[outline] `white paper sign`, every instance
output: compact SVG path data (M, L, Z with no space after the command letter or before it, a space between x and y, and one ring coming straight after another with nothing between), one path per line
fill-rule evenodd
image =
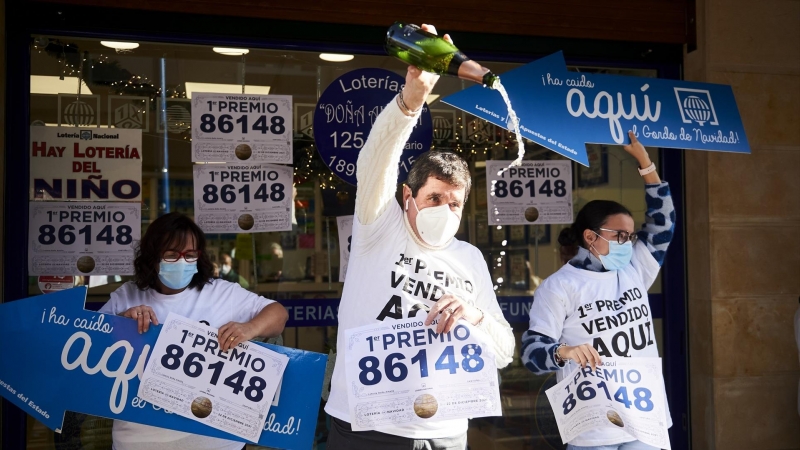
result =
M265 164L200 164L193 167L194 189L195 221L205 233L246 233L291 230L292 188L293 167Z
M572 224L573 218L572 191L572 173L570 161L522 161L522 166L507 168L512 161L486 161L488 213L490 225Z
M199 422L256 443L263 429L269 408L288 362L288 357L251 342L244 342L228 352L220 352L217 337L217 329L170 312L165 322L142 375L138 396L143 400L182 416Z
M274 95L194 93L191 104L192 128L192 161L268 163L278 163L291 164L293 160L292 135L292 96Z
M666 397L664 392L661 371L661 358L607 358L597 370L578 368L553 387L547 390L546 394L552 407L563 442L567 443L585 431L600 427L622 429L638 440L658 448L670 449L666 412Z
M65 201L141 201L142 130L30 126L30 200Z
M140 240L141 220L141 203L83 202L29 202L29 222L28 271L31 276L48 275L58 276L73 275L133 275L134 246Z
M352 429L357 431L376 429L383 426L411 424L453 419L502 415L496 367L489 340L482 331L461 320L449 334L436 334L435 324L425 327L423 318L412 318L364 326L346 331L347 352L345 362Z
M340 262L339 281L344 283L346 275L350 253L350 249L352 237L353 216L341 216L337 218L337 223L339 240L340 256Z

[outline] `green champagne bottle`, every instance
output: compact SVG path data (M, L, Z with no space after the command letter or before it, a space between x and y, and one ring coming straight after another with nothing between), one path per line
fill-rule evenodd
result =
M416 25L397 22L391 26L387 32L385 47L388 54L417 67L422 70L442 75L450 75L482 84L494 90L499 81L499 77L486 68L470 59L456 47L439 36L426 32Z

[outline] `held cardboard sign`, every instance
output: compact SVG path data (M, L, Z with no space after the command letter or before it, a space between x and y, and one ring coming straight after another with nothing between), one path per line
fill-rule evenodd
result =
M652 78L571 72L567 70L562 53L558 52L503 74L500 78L520 122L520 135L585 166L589 165L585 143L620 145L628 143L627 131L633 131L644 146L742 153L750 153L750 149L731 86L724 85ZM445 97L442 101L501 127L509 128L507 108L499 93L478 85Z
M197 434L240 441L244 439L176 414L168 413L137 396L144 367L164 326L152 326L148 332L139 335L135 321L127 318L88 311L83 309L87 288L79 287L63 291L0 304L0 340L16 343L0 354L0 395L51 429L60 432L66 410ZM312 448L327 357L321 354L250 341L249 345L260 346L289 357L280 389L280 401L270 407L258 443L263 446L282 448Z

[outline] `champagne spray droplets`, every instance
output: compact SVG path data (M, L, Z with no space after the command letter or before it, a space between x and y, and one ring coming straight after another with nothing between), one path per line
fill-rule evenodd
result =
M507 123L516 135L518 150L517 158L508 166L511 167L520 166L525 152L523 139L520 135L519 120L515 112L512 107L508 94L500 80L498 80L495 85L495 89L500 93L506 105L508 112Z

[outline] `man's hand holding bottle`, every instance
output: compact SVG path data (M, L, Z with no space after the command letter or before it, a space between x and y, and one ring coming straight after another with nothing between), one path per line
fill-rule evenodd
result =
M402 98L403 102L410 112L417 112L424 104L426 100L439 78L439 75L424 71L414 66L409 66L407 71L405 87L402 92ZM422 24L421 29L433 34L437 34L435 27L431 25ZM452 43L450 36L446 34L442 37L448 42Z

